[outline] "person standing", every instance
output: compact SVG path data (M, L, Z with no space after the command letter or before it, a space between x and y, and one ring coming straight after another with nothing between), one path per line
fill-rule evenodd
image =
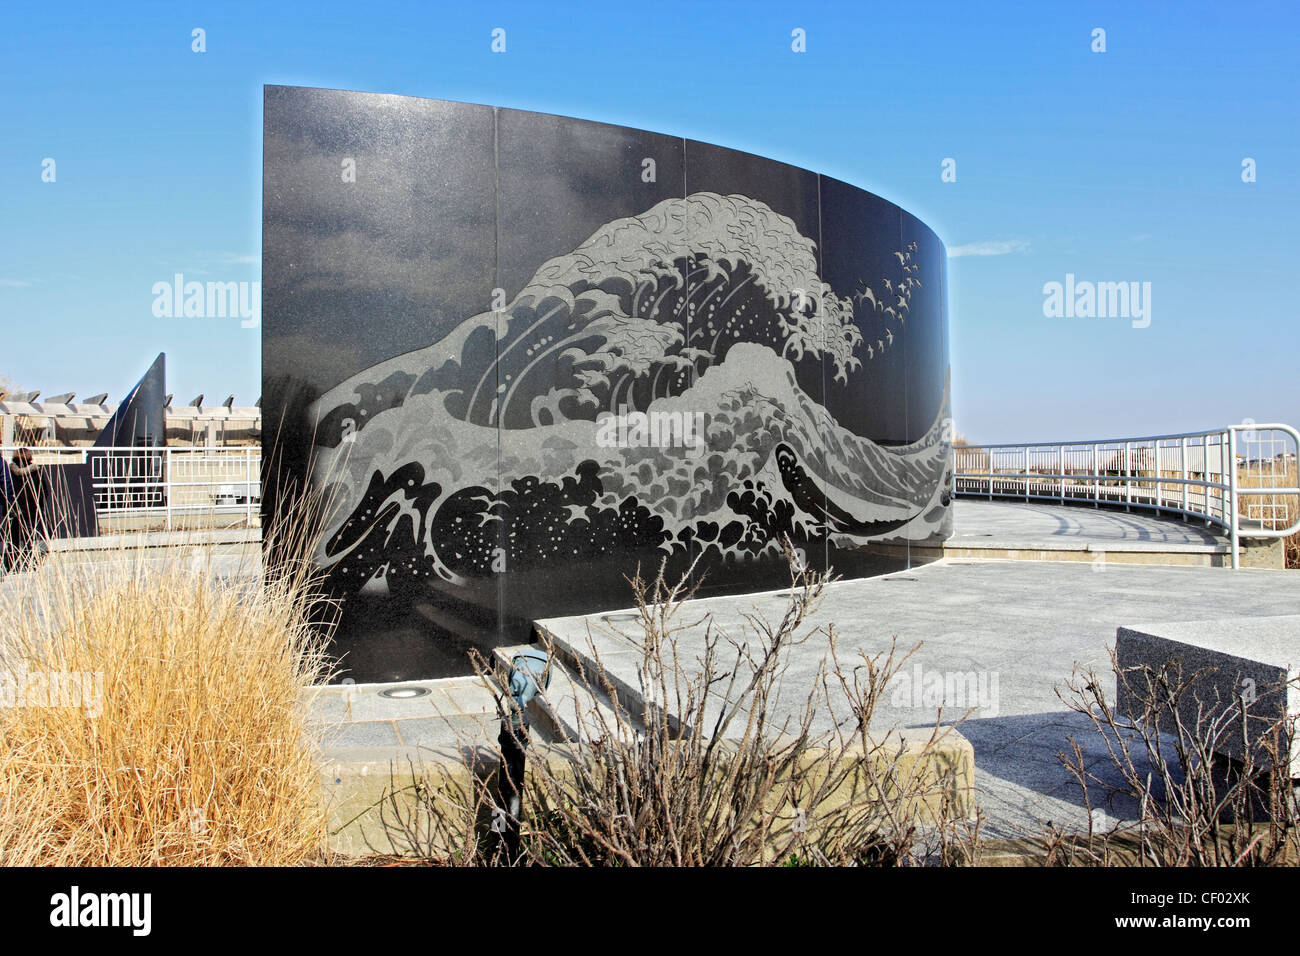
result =
M10 563L9 557L10 553L9 516L15 497L13 480L11 476L8 463L0 455L0 571L8 570Z
M8 465L8 472L11 484L11 496L6 503L4 529L4 570L22 569L32 563L36 553L36 540L41 531L41 474L30 449L25 447L17 450Z

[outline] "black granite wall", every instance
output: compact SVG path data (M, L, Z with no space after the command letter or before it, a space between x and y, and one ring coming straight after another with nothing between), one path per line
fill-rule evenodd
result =
M263 247L264 507L270 520L291 481L314 484L334 502L317 558L344 604L336 644L356 680L406 679L464 672L466 647L526 641L536 618L624 607L632 601L625 576L667 560L670 573L683 573L697 556L703 594L776 588L790 583L778 541L787 536L812 566L855 576L906 567L912 544L941 540L950 530L948 371L943 245L923 223L877 196L804 170L714 145L563 117L434 100L298 88L265 88Z

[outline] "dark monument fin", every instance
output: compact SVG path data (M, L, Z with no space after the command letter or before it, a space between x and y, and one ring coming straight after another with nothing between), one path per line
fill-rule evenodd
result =
M95 441L95 447L152 447L165 445L165 353L159 353L149 369L121 403Z

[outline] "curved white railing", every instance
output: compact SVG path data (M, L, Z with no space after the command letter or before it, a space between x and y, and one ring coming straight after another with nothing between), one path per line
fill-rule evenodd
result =
M1049 501L1066 504L1114 505L1201 519L1225 529L1231 539L1232 567L1239 567L1240 538L1285 538L1300 531L1300 480L1297 475L1297 450L1300 446L1300 432L1290 425L1245 423L1212 431L1091 441L954 446L954 489L957 496Z

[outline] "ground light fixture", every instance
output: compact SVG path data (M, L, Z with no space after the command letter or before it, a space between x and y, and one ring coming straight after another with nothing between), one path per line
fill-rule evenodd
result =
M416 698L428 695L430 691L428 687L408 686L400 686L398 687L387 688L378 692L379 696L391 699L409 699Z

